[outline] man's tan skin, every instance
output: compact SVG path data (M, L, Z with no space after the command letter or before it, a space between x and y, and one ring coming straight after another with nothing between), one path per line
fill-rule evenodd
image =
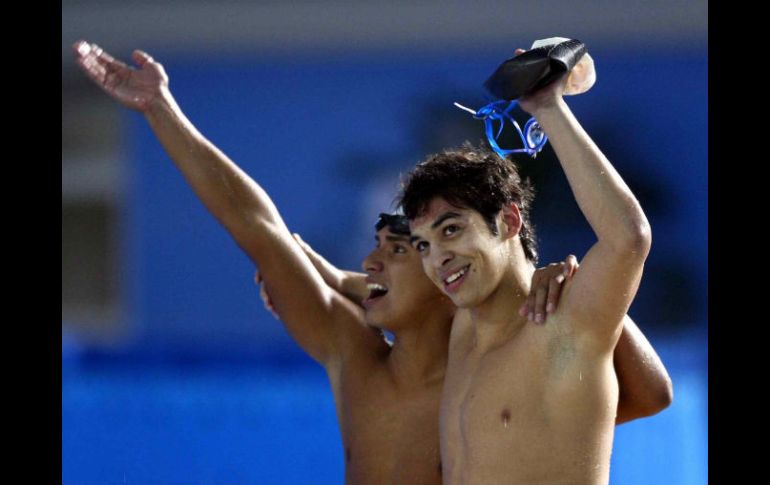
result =
M383 295L369 294L355 302L326 283L303 248L295 241L266 192L194 128L173 99L163 67L144 52L135 51L132 57L139 66L136 70L114 59L95 45L79 41L74 46L77 62L89 77L123 105L142 112L164 148L205 206L225 227L242 250L254 261L268 286L273 306L296 343L326 370L333 391L346 461L346 484L441 484L438 413L445 372L450 330L455 307L424 274L418 253L410 246L408 236L396 234L385 227L376 233L377 246L363 262L367 282L388 289ZM646 397L628 407L638 417L655 413L667 405L657 390L665 386L668 378L662 365L641 368L628 378L630 386L637 386L637 377L651 391L634 394ZM628 356L630 362L641 362L654 352L644 339L629 347L637 354ZM390 330L396 338L391 346L383 337L380 328ZM353 294L361 295L361 280Z
M622 332L625 315L637 290L651 242L649 224L638 202L616 171L579 124L562 98L564 78L519 101L522 109L534 115L543 128L564 170L577 201L598 239L582 260L580 269L563 287L558 308L548 316L548 325L530 325L517 310L527 298L534 267L526 258L519 236L522 219L516 203L504 204L496 218L499 234L493 235L477 211L449 204L443 197L436 197L410 222L414 246L422 253L425 272L462 310L457 312L453 326L440 416L441 447L445 484L608 484L609 467L619 390L613 367L613 351ZM452 277L467 266L459 279Z
M665 367L649 341L631 318L625 314L623 321L623 329L614 351L613 361L619 385L619 399L615 424L622 424L636 419L653 415L668 407L673 400L673 387ZM536 270L533 275L528 296L519 311L520 315L527 316L530 322L544 322L557 307L563 282L571 278L579 266L575 255L568 255L564 262L550 264ZM358 305L369 295L364 274L338 269L310 247L297 233L293 235L328 284ZM266 289L262 285L260 293L266 307L277 318L281 319L275 312ZM257 270L255 279L258 284L264 281ZM535 315L542 315L539 320Z

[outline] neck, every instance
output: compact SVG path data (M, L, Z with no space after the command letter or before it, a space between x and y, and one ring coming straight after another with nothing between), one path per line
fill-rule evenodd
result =
M522 257L510 262L500 282L493 292L479 305L470 309L471 316L473 320L477 345L483 347L489 347L504 343L519 332L528 322L527 318L519 315L519 309L525 303L530 291L531 280L535 269L534 265Z
M447 362L448 346L452 320L452 315L433 315L425 319L421 323L394 332L394 342L387 362L397 384L406 386L413 385L425 385L443 381Z

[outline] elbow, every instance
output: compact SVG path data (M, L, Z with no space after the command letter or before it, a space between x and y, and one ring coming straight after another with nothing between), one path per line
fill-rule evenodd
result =
M667 374L658 387L650 391L649 399L641 411L641 417L648 417L657 414L670 406L673 401L673 386L670 378Z
M666 375L663 385L657 394L656 400L657 404L656 410L653 412L655 413L659 412L665 409L671 405L673 401L674 394L673 389L673 385L670 377Z
M654 385L648 387L643 396L637 396L633 398L621 395L618 404L618 412L615 420L615 424L622 424L642 418L647 418L655 415L669 407L674 400L674 388L671 382L671 378L666 374L661 380Z
M651 226L646 218L642 213L641 219L634 227L632 240L635 247L646 257L649 253L652 242L652 237Z
M652 235L649 223L644 215L640 213L640 216L627 224L622 233L616 240L616 249L626 254L632 254L641 260L645 260L650 252L652 241Z

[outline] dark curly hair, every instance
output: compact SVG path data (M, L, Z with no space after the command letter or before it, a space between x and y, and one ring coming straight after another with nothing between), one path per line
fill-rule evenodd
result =
M413 220L424 212L431 201L436 197L441 197L454 206L475 210L481 214L493 235L498 233L495 217L505 204L513 202L519 208L522 224L519 235L524 252L528 260L537 265L538 259L537 246L534 227L529 219L531 204L534 197L534 191L528 180L522 180L512 162L502 158L490 149L483 146L476 147L466 141L462 146L430 155L402 178L402 189L398 201L408 219Z

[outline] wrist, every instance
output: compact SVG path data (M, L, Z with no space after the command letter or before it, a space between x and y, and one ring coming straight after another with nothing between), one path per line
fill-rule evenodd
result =
M567 106L562 96L557 96L550 99L544 100L538 104L532 111L531 114L539 121L543 118L545 118L563 113Z
M175 111L178 107L171 93L167 86L163 86L159 89L159 93L148 102L144 112L145 116L149 118L156 118L164 116L167 116Z

